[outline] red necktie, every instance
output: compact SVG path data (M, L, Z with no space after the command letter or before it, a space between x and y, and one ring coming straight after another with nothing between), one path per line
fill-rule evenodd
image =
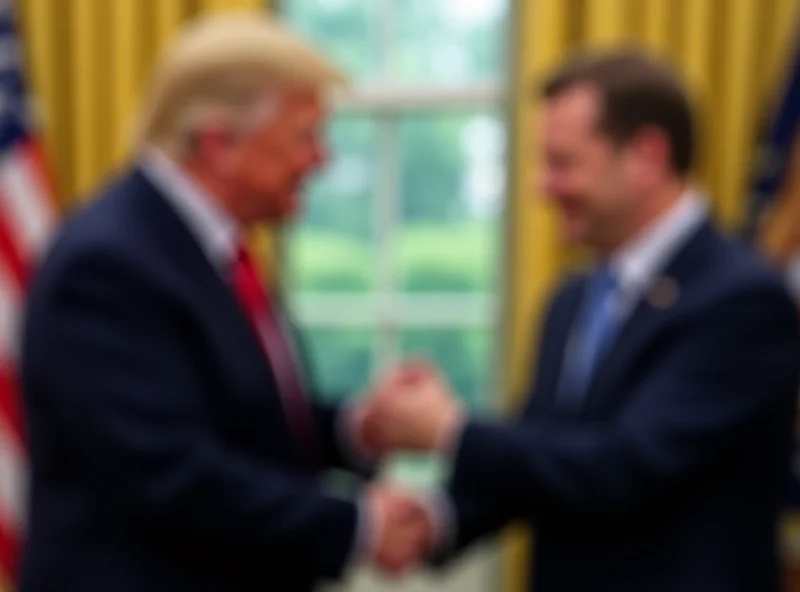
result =
M253 259L245 247L240 247L233 269L232 286L239 302L246 314L275 376L290 429L305 463L311 468L315 468L315 433L312 415L296 360L282 326L275 304L264 289L259 278Z

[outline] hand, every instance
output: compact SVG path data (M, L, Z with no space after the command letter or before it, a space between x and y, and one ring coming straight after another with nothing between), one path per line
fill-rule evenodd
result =
M374 485L369 490L366 498L373 530L373 540L369 555L372 562L385 572L395 576L400 575L417 564L423 556L427 555L433 544L433 521L424 505L414 497L388 486Z
M384 452L394 450L433 451L445 449L452 440L454 433L462 422L463 412L460 405L443 376L432 366L422 361L415 361L406 363L383 376L374 387L376 393L365 409L362 421L362 432L364 440L374 449Z
M350 440L362 456L373 461L379 461L386 453L393 452L382 437L382 428L375 420L376 414L373 408L380 401L383 396L387 396L396 389L406 387L418 380L423 380L428 374L435 373L434 369L423 362L413 362L397 367L379 377L361 397L357 403L351 405L348 411L347 423Z
M365 420L369 412L369 408L376 397L363 398L363 399L351 405L347 412L347 431L350 444L361 458L371 463L379 462L386 451L380 448L366 430L367 425Z

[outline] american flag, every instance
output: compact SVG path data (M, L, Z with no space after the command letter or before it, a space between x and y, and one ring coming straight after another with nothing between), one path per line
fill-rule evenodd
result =
M780 82L770 106L770 117L757 151L755 162L755 177L752 184L750 210L744 237L755 243L788 277L790 287L797 291L795 295L800 299L800 285L796 280L798 256L800 256L800 233L797 229L797 222L800 211L800 173L797 169L800 158L800 22L798 22ZM789 470L788 509L793 513L800 513L800 431L796 430L793 459ZM800 414L798 414L797 428L800 428Z
M780 77L780 85L771 102L768 123L756 152L754 176L749 207L749 214L746 221L745 236L750 240L757 240L760 234L770 233L769 214L774 213L786 183L792 158L792 151L798 148L797 134L800 129L800 42L800 37L796 33L789 58L784 69L784 75ZM800 34L800 26L796 29Z
M21 45L16 29L10 0L0 0L0 589L13 579L23 529L25 487L27 469L24 432L16 376L18 330L23 312L26 288L33 264L48 240L57 218L51 180L45 167L41 148L32 131L31 105L25 86Z

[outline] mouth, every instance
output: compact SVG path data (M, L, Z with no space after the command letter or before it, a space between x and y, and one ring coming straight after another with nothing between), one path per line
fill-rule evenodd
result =
M560 204L560 208L562 212L566 217L573 218L577 217L582 216L583 212L583 208L576 202L562 201Z

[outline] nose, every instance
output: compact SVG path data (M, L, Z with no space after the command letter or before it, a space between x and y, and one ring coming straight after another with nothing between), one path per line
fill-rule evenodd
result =
M321 143L317 143L312 147L311 156L311 160L313 168L321 168L328 162L329 158L329 152L326 146Z
M535 180L533 184L533 194L540 196L548 201L555 201L557 194L557 184L554 177L551 172L544 168L541 173L538 179Z

